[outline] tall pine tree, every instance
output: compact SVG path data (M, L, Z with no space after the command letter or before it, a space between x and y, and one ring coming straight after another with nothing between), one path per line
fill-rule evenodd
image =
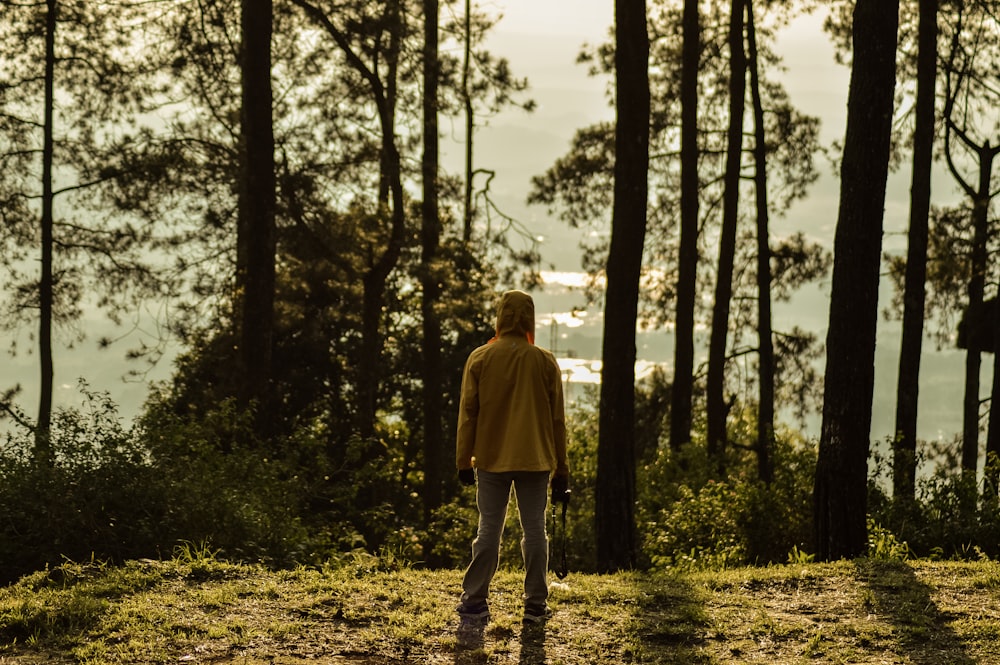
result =
M634 411L635 405L635 340L639 285L646 226L650 99L648 73L649 42L647 32L645 0L616 0L615 29L616 110L614 195L611 244L607 264L607 293L605 308L599 424L598 463L595 493L596 504L597 568L604 572L634 567L637 554L634 517L635 473Z
M866 549L867 467L874 381L874 359L882 233L894 91L899 0L857 0L853 17L853 58L846 133L841 168L840 201L834 248L834 265L828 334L822 427L814 490L814 517L816 554L823 560L856 557Z

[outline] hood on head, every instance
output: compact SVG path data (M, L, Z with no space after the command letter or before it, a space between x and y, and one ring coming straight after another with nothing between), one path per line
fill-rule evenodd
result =
M496 331L497 337L509 334L527 335L530 339L534 339L535 321L534 303L531 296L523 291L511 290L502 294L497 310Z

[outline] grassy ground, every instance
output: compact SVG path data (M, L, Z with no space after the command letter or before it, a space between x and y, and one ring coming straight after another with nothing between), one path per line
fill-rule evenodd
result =
M199 663L253 665L441 663L770 663L902 663L956 665L1000 662L1000 563L882 563L865 560L832 564L808 564L681 575L624 574L611 576L571 575L551 593L554 616L545 626L521 627L520 573L501 571L491 597L492 620L483 632L459 631L455 612L460 572L414 570L363 557L336 569L272 572L261 568L233 565L196 553L169 562L139 561L120 567L71 564L36 574L0 591L0 663Z

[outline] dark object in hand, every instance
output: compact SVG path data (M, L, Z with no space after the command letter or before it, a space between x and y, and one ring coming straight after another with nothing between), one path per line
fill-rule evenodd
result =
M570 491L568 487L568 476L558 475L554 475L551 481L551 499L552 503L559 503L568 504L570 497Z
M467 469L461 469L458 471L459 479L462 484L466 486L474 486L476 481L475 474L473 467Z

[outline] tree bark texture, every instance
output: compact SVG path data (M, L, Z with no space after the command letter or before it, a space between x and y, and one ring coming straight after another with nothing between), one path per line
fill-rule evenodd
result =
M893 474L893 498L912 500L915 492L916 448L920 364L925 309L928 235L935 118L935 93L937 70L937 22L938 0L920 0L918 36L918 62L915 130L906 270L904 292L904 309L897 389Z
M441 292L439 271L436 264L441 235L437 189L437 177L439 168L438 105L438 36L439 0L424 0L423 105L423 144L422 167L423 198L421 206L421 242L422 328L424 460L424 499L425 517L429 522L432 512L441 505L443 490L442 378L441 355L441 326L437 310Z
M834 264L828 336L822 427L814 491L816 555L823 560L856 557L866 550L867 471L874 376L874 360L882 229L892 115L899 0L857 0L853 17L853 58L846 133L841 168L841 188L834 251Z
M462 78L461 82L463 103L465 112L465 176L463 206L463 241L466 245L471 241L472 235L473 213L473 178L474 174L473 163L473 136L475 128L475 117L470 86L471 68L471 44L472 40L471 21L471 0L466 0L465 4Z
M46 0L46 23L45 46L42 174L41 247L41 272L39 286L39 332L40 394L35 436L35 460L43 465L51 462L50 432L53 396L54 366L52 343L52 333L54 298L53 262L54 258L54 193L53 189L54 125L53 111L54 105L55 45L58 5L57 0Z
M730 53L729 76L729 93L730 115L727 136L727 156L724 178L723 213L709 350L709 361L706 391L707 415L707 446L709 455L720 475L725 473L725 451L727 440L727 406L725 396L725 369L727 358L728 332L738 225L746 86L746 58L744 46L744 26L745 0L732 0L728 41Z
M275 221L276 198L271 71L272 0L242 0L241 13L242 42L240 51L242 84L240 166L238 209L237 257L238 339L241 366L243 371L242 398L245 402L253 401L266 402L270 379L274 323L275 261L276 240Z
M634 519L635 485L635 339L639 284L646 227L650 97L648 77L649 43L647 33L645 0L616 0L616 149L612 235L607 267L607 287L602 358L603 362L599 420L598 462L595 493L595 517L598 570L604 572L633 568L636 563L636 535Z
M977 192L973 199L972 221L973 231L973 242L971 250L971 273L967 288L968 305L965 318L972 322L982 321L984 316L984 301L988 256L990 185L995 152L988 141L982 146L978 146L979 180ZM983 348L970 343L966 355L963 413L962 466L963 471L974 476L977 471L979 454L980 374Z
M1000 307L995 305L986 309L993 314L990 323L993 327L994 332L992 388L988 424L985 456L983 497L995 511L997 505L996 501L1000 496L1000 341L1000 335L995 333L1000 330Z
M379 81L377 72L371 72L370 79L379 116L382 139L381 181L391 198L389 234L385 249L371 264L363 280L364 287L362 321L363 334L361 367L377 368L384 344L382 332L382 314L388 278L398 263L402 250L405 231L405 205L403 196L402 169L395 131L396 95L399 59L403 27L403 14L398 0L392 5L386 79L384 86ZM381 378L375 371L365 371L360 378L360 433L365 437L373 436L377 417L378 393Z
M698 71L700 55L700 25L698 0L685 0L682 19L683 41L682 52L681 116L681 220L675 329L674 379L671 396L670 447L677 451L691 440L694 359L694 316L698 255L697 241L698 231L699 199L697 107L698 103Z
M758 292L758 375L759 390L756 451L758 464L758 477L765 483L770 483L773 479L772 453L774 448L775 368L772 319L770 251L769 240L769 212L767 192L767 149L764 118L764 110L761 96L753 0L747 0L747 33L751 94L753 109L755 142L754 146L757 259L756 277Z

